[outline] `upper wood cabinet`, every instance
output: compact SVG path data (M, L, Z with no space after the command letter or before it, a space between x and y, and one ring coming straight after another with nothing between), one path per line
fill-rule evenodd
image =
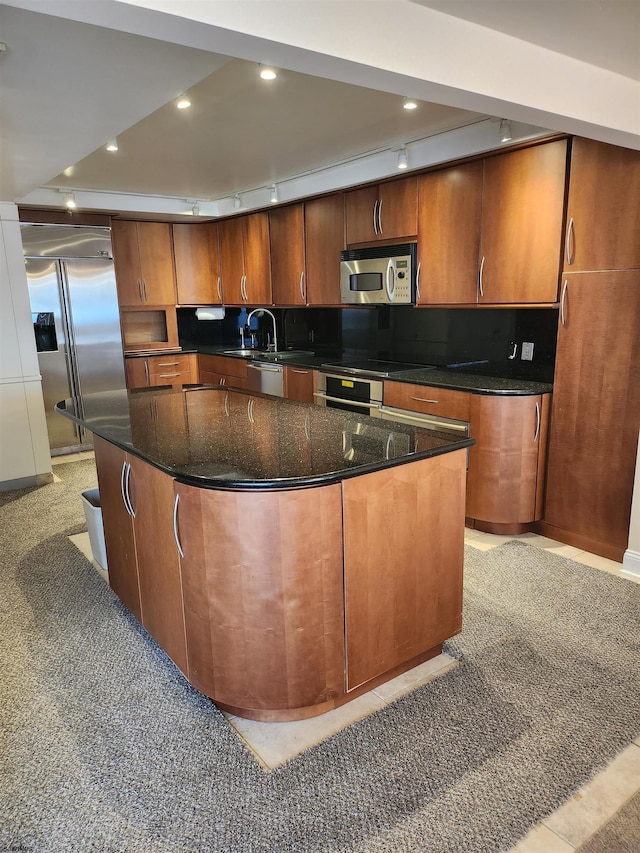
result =
M418 263L416 304L425 305L455 303L472 304L478 301L478 270L482 201L483 165L481 160L420 176L418 180Z
M218 224L220 256L220 270L225 304L234 305L244 305L249 304L264 305L272 303L269 229L269 212L259 212L222 221Z
M640 270L576 273L565 275L557 346L545 516L546 532L550 536L620 561L627 546L640 414L640 384L637 379L640 355Z
M348 244L413 237L417 234L417 177L408 177L346 193L346 232Z
M273 301L275 305L306 305L305 235L304 203L274 209L269 213L270 225L271 273L272 277Z
M483 304L526 303L553 303L557 301L561 254L566 172L567 140L560 140L484 159L479 283L479 302Z
M171 228L167 223L129 221L114 219L111 224L115 270L119 304L126 307L137 307L149 305L176 305L176 288Z
M609 270L640 268L640 152L582 138L575 138L572 143L571 166L564 259L564 270L569 271Z
M222 304L222 296L218 243L218 228L217 223L173 224L173 236L177 289L177 301L179 305L195 305Z
M310 306L341 305L340 282L340 252L345 249L345 207L344 194L340 193L311 200L305 202L306 299Z

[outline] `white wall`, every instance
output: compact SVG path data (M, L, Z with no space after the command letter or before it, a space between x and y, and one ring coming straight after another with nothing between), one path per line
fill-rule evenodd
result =
M31 314L17 206L11 203L0 203L0 491L45 482L51 478L51 464L44 406Z
M631 515L628 547L623 559L623 574L629 574L634 577L640 577L640 435L639 437L638 452L635 477L634 492Z

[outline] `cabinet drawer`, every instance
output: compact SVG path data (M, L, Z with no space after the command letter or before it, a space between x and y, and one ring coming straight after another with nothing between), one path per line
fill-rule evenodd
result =
M199 382L205 384L224 385L230 388L241 389L248 389L248 380L236 377L226 375L205 370L201 370L199 376Z
M199 354L198 361L200 374L207 372L243 379L247 379L247 364L246 359L213 355Z
M188 383L192 381L191 360L191 355L169 355L165 356L153 357L148 358L149 370L150 384L168 384L178 382L183 382Z
M465 421L469 421L470 401L470 396L467 392L455 391L431 386L417 385L395 382L384 382L384 405L423 413L434 414Z

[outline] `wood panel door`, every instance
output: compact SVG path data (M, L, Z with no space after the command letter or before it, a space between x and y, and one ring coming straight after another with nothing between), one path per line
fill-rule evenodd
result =
M315 386L314 371L310 368L303 368L286 365L284 372L284 382L285 396L290 399L302 402L311 403L315 402L314 396Z
M146 304L155 305L176 305L176 289L173 250L170 225L166 223L150 222L137 222L137 227L143 290Z
M548 395L511 397L480 395L471 395L470 420L471 436L477 443L470 449L467 488L467 517L497 525L516 525L530 523L541 516L541 500L540 479L543 478L548 416Z
M222 295L218 243L218 228L217 223L176 224L172 225L175 260L177 289L177 301L179 305L195 305L222 304Z
M242 286L244 279L243 240L243 216L218 222L220 271L222 292L224 296L224 303L228 305L237 305L244 304Z
M141 609L138 573L132 517L128 511L125 502L127 470L127 457L126 453L98 436L94 436L94 448L97 471L108 567L109 584L118 597L137 619L141 622Z
M418 180L418 276L416 298L416 305L448 304L475 304L478 299L478 272L482 201L483 166L481 160L420 176Z
M306 290L307 304L312 305L341 305L340 282L340 253L345 249L345 227L344 194L336 194L305 202L305 241L307 285Z
M343 605L341 494L339 484L314 489L265 493L200 489L176 483L179 505L178 526L183 549L182 568L191 682L218 703L244 711L242 715L268 719L269 710L300 709L334 699L344 693L344 614Z
M527 303L553 303L557 301L561 254L567 150L567 140L560 140L484 159L479 302L484 304Z
M378 240L377 214L379 197L377 184L345 193L346 237L347 244L353 244Z
M463 562L466 450L461 450L343 481L345 604L347 664L347 683L350 690L437 646L460 631L462 616L462 572Z
M149 387L150 383L150 378L148 360L146 357L127 357L125 360L125 370L127 386L130 389L142 388Z
M378 239L383 240L413 237L417 236L417 206L418 202L416 177L409 177L380 184L379 189L379 232Z
M271 210L269 214L270 225L271 269L273 292L273 301L275 305L304 305L306 301L305 256L305 236L304 203Z
M173 479L153 466L134 457L130 457L131 472L129 481L130 501L134 514L134 530L139 577L141 608L141 622L183 673L187 674L187 658L179 556L173 528L174 496Z
M564 270L569 271L580 271L640 268L640 152L582 138L575 138L572 143L570 180L564 260Z
M269 214L265 212L259 212L243 217L243 248L245 283L245 301L249 304L272 304L272 295L269 234Z
M132 221L113 219L111 223L111 235L119 306L138 307L145 305L142 288L142 277L138 244L137 224Z
M637 376L640 356L640 270L576 273L566 275L558 337L548 463L545 523L557 529L564 542L567 531L573 538L570 542L619 560L627 546L640 414L640 383Z

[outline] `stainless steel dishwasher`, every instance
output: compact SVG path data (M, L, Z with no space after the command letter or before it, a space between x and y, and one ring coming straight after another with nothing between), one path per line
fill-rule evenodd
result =
M256 361L250 361L247 366L248 386L250 390L281 397L284 397L284 382L283 365Z

